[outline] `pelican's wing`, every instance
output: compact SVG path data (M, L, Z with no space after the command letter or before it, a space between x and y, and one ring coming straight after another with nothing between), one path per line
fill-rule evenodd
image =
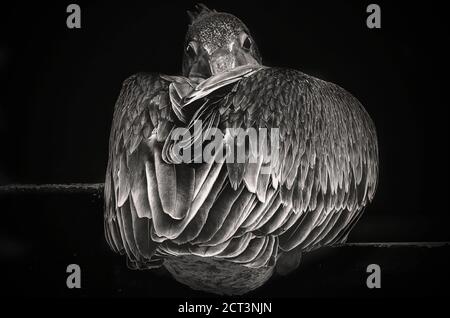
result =
M138 74L130 77L124 83L115 107L109 145L110 149L105 185L105 233L108 243L114 251L122 253L126 252L132 263L142 264L150 261L156 247L155 243L150 239L151 221L150 197L146 174L146 166L152 159L151 136L157 140L165 140L170 132L176 119L173 112L168 94L170 82L157 74Z
M279 237L279 243L282 250L289 251L299 246L304 250L345 240L349 230L359 217L365 205L373 198L377 183L378 165L378 153L375 127L367 113L357 99L338 86L309 76L295 70L267 68L241 80L221 105L221 126L224 131L228 128L268 128L266 147L251 144L246 151L246 163L228 163L228 176L235 189L244 183L250 192L256 193L260 201L265 201L269 193L278 192L280 203L277 209L262 210L263 215L252 215L253 224L248 222L246 230L262 235L274 235ZM256 162L249 159L258 158Z

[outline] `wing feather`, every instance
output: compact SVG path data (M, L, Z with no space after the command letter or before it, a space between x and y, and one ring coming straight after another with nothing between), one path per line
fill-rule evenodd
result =
M282 207L275 206L258 213L258 225L250 227L260 233L270 233L281 235L279 243L284 250L290 250L299 245L308 247L331 243L341 238L361 212L363 207L373 198L377 182L378 166L378 148L375 128L369 116L357 99L338 86L309 76L294 70L269 68L260 71L236 84L237 88L233 90L232 103L222 110L222 126L227 127L258 128L278 129L279 147L270 147L271 138L267 140L265 152L257 154L271 170L267 178L262 174L255 176L258 166L247 163L240 166L229 164L230 177L236 185L240 185L242 170L246 187L249 192L256 193L259 200L265 203L268 190L273 189L279 193ZM242 226L249 226L249 220L256 215L252 212ZM279 150L279 156L273 155L275 150ZM255 211L262 207L257 205Z
M148 188L149 182L146 167L152 155L153 150L149 147L148 140L156 127L162 136L173 124L173 117L168 100L167 91L169 83L156 74L136 74L125 80L115 106L110 139L110 150L107 171L105 194L105 230L108 241L113 250L126 253L130 259L131 263L145 259L150 260L155 249L154 242L150 239L152 211L151 204L155 202L149 194ZM164 128L160 125L160 123L164 123Z

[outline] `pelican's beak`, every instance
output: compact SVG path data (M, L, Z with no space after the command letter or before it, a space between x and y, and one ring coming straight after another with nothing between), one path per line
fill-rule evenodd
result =
M229 71L237 67L247 65L259 65L259 63L253 58L251 54L233 43L232 44L216 50L209 56L209 63L210 71L212 75Z

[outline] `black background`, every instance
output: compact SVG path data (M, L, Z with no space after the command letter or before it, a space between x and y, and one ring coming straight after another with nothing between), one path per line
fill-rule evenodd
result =
M427 2L421 5L404 2L377 2L382 7L382 29L372 30L366 27L366 8L370 1L300 1L296 2L228 1L204 1L209 7L235 14L247 24L257 42L265 65L290 67L335 83L345 88L360 100L376 124L380 151L380 180L376 196L350 237L351 241L450 241L448 201L449 194L447 89L448 59L448 27L441 2ZM184 37L188 22L185 11L193 7L193 1L173 2L79 2L82 14L82 29L67 29L66 24L66 7L70 2L36 3L1 4L0 59L0 184L17 183L40 183L103 182L106 168L109 132L114 104L124 79L136 72L149 71L171 74L180 73ZM0 242L2 258L15 274L11 275L10 286L20 293L33 294L33 290L18 286L29 277L18 274L17 263L23 271L30 271L35 280L45 285L37 276L44 273L47 278L57 265L75 262L81 258L101 268L110 263L93 259L98 249L123 268L123 259L110 254L103 239L101 199L72 196L3 196ZM97 278L96 285L106 284L107 277ZM54 294L50 287L43 294ZM57 277L65 277L64 271Z

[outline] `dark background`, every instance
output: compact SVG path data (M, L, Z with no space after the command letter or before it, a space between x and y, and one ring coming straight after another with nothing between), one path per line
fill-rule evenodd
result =
M211 8L235 14L247 24L257 42L266 65L290 67L335 83L345 88L360 100L377 125L380 153L380 180L376 196L350 237L351 241L450 241L448 201L449 194L447 89L448 59L448 27L441 2L416 5L412 2L377 2L382 8L382 28L374 31L366 27L366 7L371 2L357 1L272 1L203 1ZM117 2L80 1L82 29L67 29L66 22L68 1L67 2L0 4L0 184L19 183L40 183L103 182L107 159L109 131L114 104L124 79L135 72L148 71L175 74L180 72L184 37L188 22L186 12L195 2ZM29 289L19 286L31 276L36 285L45 285L45 279L62 264L84 261L110 274L112 263L127 275L122 258L110 254L103 238L101 198L72 195L8 195L1 198L0 255L12 271L10 287L22 294L34 294ZM107 278L91 274L97 286L96 293L101 295L114 284ZM414 256L408 264L412 267L420 266L422 258ZM166 294L174 294L169 283ZM441 263L443 256L438 256L434 263ZM97 260L99 251L107 256ZM53 295L50 287L43 293ZM58 278L66 275L63 269Z

